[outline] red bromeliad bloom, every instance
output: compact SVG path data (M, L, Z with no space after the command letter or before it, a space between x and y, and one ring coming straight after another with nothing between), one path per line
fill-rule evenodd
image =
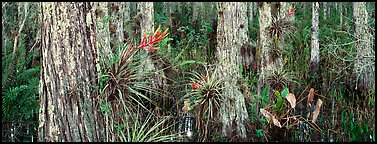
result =
M162 33L161 34L160 25L157 30L156 30L154 34L149 36L149 39L147 39L147 36L145 32L141 43L137 48L143 48L149 46L153 46L153 44L162 40L168 35L168 29L167 29ZM151 47L153 48L149 48L149 50L154 50L158 48Z
M148 40L147 35L148 34L144 33L141 44L136 47L136 48L131 50L132 44L132 42L127 48L125 56L129 56L128 55L133 53L141 49L146 49L144 50L150 51L158 49L158 48L153 45L160 41L166 38L168 34L169 33L167 33L169 29L168 28L163 32L161 32L160 27L161 26L159 26L154 33L149 35L149 39Z
M288 11L287 16L288 16L294 13L294 8L292 8Z
M195 84L195 82L193 82L191 83L191 87L194 89L198 89L202 86L204 85L206 78L206 76L202 76L201 82L200 83L202 84Z
M201 85L197 85L193 82L192 81L191 86L193 89L198 89L202 86Z

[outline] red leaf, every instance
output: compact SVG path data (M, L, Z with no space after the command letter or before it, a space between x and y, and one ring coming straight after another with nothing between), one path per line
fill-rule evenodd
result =
M145 50L150 51L158 49L157 47L151 47Z
M200 85L196 85L193 81L191 84L191 87L194 89L199 89L200 87Z
M287 16L288 16L294 13L294 8L292 8L288 11Z

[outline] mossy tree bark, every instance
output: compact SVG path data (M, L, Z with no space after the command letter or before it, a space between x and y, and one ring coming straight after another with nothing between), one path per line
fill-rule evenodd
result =
M95 17L94 10L92 10L92 4L88 3L67 3L40 3L41 11L40 15L42 44L41 49L42 70L41 71L39 91L40 95L40 105L38 135L38 141L64 142L71 141L102 141L104 130L95 100L98 94L95 88L98 84L97 74L99 73L99 57L96 42Z
M312 16L311 39L311 54L310 65L310 69L309 67L310 72L314 72L318 71L319 67L320 58L319 49L318 31L319 27L319 4L318 2L314 2L312 6Z
M241 56L240 50L242 46L247 45L248 41L247 30L248 25L247 18L247 7L246 3L236 2L229 3L227 2L219 2L218 5L218 15L217 40L218 44L217 49L218 49L219 73L219 77L225 78L224 88L222 94L224 99L224 103L221 108L221 115L223 127L223 134L226 135L232 133L233 127L235 124L237 131L237 135L243 138L247 137L246 136L246 132L244 124L248 117L245 105L244 97L237 86L239 82L240 74L239 72Z
M356 58L355 63L353 71L353 78L356 82L355 89L361 89L364 93L369 88L374 87L375 83L375 76L374 72L375 69L374 64L375 58L373 46L373 37L370 32L370 29L368 23L368 14L365 2L353 2L353 17L355 28L355 38Z
M154 52L142 51L141 52L142 62L142 66L141 70L143 71L151 74L151 78L149 79L151 88L156 90L162 88L162 87L166 81L164 78L164 74L162 70L157 70L162 67L159 65L155 65L152 60L156 61L156 59L153 59ZM142 38L145 34L150 35L148 34L153 34L155 29L154 24L154 15L153 2L140 2L139 5L139 10L141 14L141 21L140 23Z
M271 7L271 3L269 2L260 2L262 3L258 3L259 7L259 32L260 30L259 37L259 42L260 62L260 73L258 81L257 92L259 96L261 95L261 91L262 87L269 83L267 83L267 78L272 75L272 74L275 69L274 63L272 58L271 55L272 51L271 46L272 42L271 37L268 30L272 23Z
M254 48L250 45L246 45L243 47L241 47L242 63L243 68L245 72L249 72L252 66L252 64L256 61L254 60L255 54L255 48ZM248 37L252 36L250 30L251 32L252 23L254 15L254 2L247 2L247 9L248 25L246 28L248 32ZM254 73L256 72L254 71L253 71Z
M326 2L321 3L323 4L323 19L326 20L328 15L328 3Z
M96 33L98 37L96 43L96 47L98 47L100 51L100 59L101 65L110 65L109 63L111 59L112 54L112 50L110 44L110 34L109 25L110 21L109 17L108 4L107 2L96 2L94 3L96 20L95 22L97 27L96 29Z
M130 19L130 12L129 14L130 8L130 2L110 2L109 5L110 10L109 10L111 18L110 24L109 29L110 27L111 42L111 44L110 42L113 51L119 48L123 48L123 46L126 41L125 40L130 36L128 36L124 34L128 34L124 32L124 23L129 21Z

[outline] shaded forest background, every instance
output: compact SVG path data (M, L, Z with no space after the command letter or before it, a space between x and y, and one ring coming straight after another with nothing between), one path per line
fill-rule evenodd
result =
M245 141L323 141L327 142L344 141L375 141L375 78L374 73L375 6L374 2L358 3L342 2L301 3L269 2L220 3L208 2L174 2L72 3L28 3L2 2L2 142L59 141Z

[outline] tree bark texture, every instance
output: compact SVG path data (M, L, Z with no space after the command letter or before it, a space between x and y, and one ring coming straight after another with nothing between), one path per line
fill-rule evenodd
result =
M262 2L264 3L259 3L259 26L260 36L259 40L260 54L260 75L258 81L257 91L258 95L261 95L261 88L266 84L267 80L267 79L273 72L275 68L274 69L274 64L271 55L271 46L272 42L271 37L268 30L272 23L271 7L271 3L269 2Z
M129 11L130 7L130 2L111 2L110 4L109 2L111 20L109 28L110 28L111 39L111 44L112 50L115 50L119 48L123 48L123 44L125 43L125 39L129 36L125 37L124 28L124 23L130 20L130 15Z
M234 125L236 126L238 136L245 138L246 134L244 123L248 118L243 95L242 94L237 87L240 76L239 69L240 64L241 56L240 50L242 46L247 45L248 41L247 30L248 21L247 23L247 7L246 3L236 2L229 3L227 2L220 2L218 6L218 20L217 37L218 47L217 45L218 53L218 57L220 73L219 74L221 78L225 78L224 88L222 94L224 99L224 103L221 108L221 113L223 128L223 134L226 135L231 133Z
M339 5L339 8L336 8L339 10L340 16L340 25L342 28L343 22L343 3L339 3L338 7Z
M323 17L325 21L327 18L328 11L327 13L328 7L327 2L323 2L322 5L323 3Z
M244 45L242 48L241 46L242 63L243 69L247 72L252 68L255 61L254 58L255 54L255 50L252 46L248 44L249 45ZM248 20L248 24L246 27L246 28L248 32L248 37L252 34L250 33L251 29L249 29L252 25L252 23L254 15L254 2L248 2L247 4L248 14L247 12ZM254 73L256 72L254 71L253 71ZM253 70L255 70L254 68ZM255 68L255 65L254 66Z
M94 2L96 9L95 8L96 19L96 23L97 29L96 27L98 39L97 40L96 46L99 48L101 64L104 65L109 65L108 61L109 62L110 62L112 54L112 50L110 44L110 35L109 24L110 22L108 8L108 3L106 2L96 2L95 4Z
M38 141L62 142L73 141L102 141L103 128L101 122L100 115L97 111L95 100L98 94L94 88L98 85L97 75L99 72L99 57L96 42L95 17L94 10L92 10L92 4L86 3L72 3L61 2L57 3L41 3L41 14L40 12L42 42L41 51L42 68L41 72L39 89L40 99L40 105L38 135Z
M153 62L152 63L151 53L147 51L142 51L141 54L142 59L143 57L141 71L150 72L151 72L151 76L150 80L151 88L158 89L163 86L164 81L163 76L164 76L163 71L157 71L157 69ZM140 23L142 35L141 35L143 38L144 34L150 35L148 34L153 34L155 29L154 26L154 15L153 2L140 2L139 5L139 9L141 13L141 21Z
M366 90L365 88L369 88L374 87L375 79L374 68L375 56L374 49L372 46L372 37L373 37L369 31L368 18L368 14L365 2L353 2L353 16L355 28L355 40L356 56L356 60L354 68L353 73L356 78L356 84L355 89L359 89Z
M311 52L310 67L310 71L313 72L318 71L319 67L320 58L319 51L320 53L319 48L318 32L319 26L319 4L318 2L314 2L312 6L312 26L311 31L312 29L311 44Z
M201 2L192 2L192 23L195 24L201 25L196 22L199 20L199 15L203 13L201 13L203 10L203 3Z

